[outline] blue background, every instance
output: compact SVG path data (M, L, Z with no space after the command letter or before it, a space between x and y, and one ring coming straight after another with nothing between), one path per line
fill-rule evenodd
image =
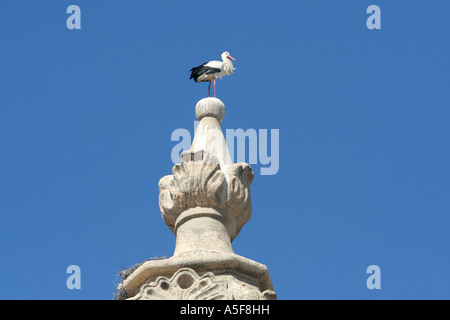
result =
M360 1L142 1L30 1L3 0L0 5L0 218L0 299L112 299L118 272L145 259L172 255L176 239L161 219L158 203L158 180L171 172L172 131L181 127L193 132L194 105L207 94L207 84L189 81L189 69L229 51L235 59L236 74L217 82L218 96L227 107L222 129L280 129L280 172L272 176L259 175L261 165L252 165L256 175L252 186L253 216L233 244L236 253L267 265L279 299L449 299L450 269L449 235L450 191L449 1ZM73 263L81 267L81 290L66 289L66 268ZM373 3L381 7L381 30L368 30L366 8ZM72 3L81 7L81 30L66 29L67 9ZM381 268L381 290L368 290L366 268L375 264Z

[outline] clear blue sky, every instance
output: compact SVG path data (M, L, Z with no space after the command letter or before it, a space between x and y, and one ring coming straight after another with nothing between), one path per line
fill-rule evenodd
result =
M329 0L313 1L100 1L72 0L34 1L2 0L0 6L0 218L0 299L112 299L116 272L147 258L173 254L175 238L161 218L158 203L158 180L171 172L172 132L179 127L193 131L194 105L207 94L207 85L189 81L188 70L227 51L237 59L235 76L218 81L218 96L227 107L222 129L280 129L280 166L276 176L259 175L260 164L251 165L256 173L252 188L253 216L233 244L236 253L267 265L279 299L450 299L450 122L450 30L449 25L450 1ZM66 267L73 264L81 267L81 290L66 289ZM373 3L381 7L381 31L366 28L367 7ZM67 30L67 6L77 4L82 11L81 30ZM368 290L366 269L370 264L381 267L381 290Z

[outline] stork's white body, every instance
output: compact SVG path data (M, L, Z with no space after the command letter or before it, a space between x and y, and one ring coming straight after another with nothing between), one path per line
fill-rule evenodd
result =
M198 77L196 81L196 82L207 81L212 81L216 79L220 79L224 76L227 75L231 75L233 74L233 70L235 70L232 63L229 59L225 57L222 61L213 60L208 62L203 65L204 67L209 68L219 69L221 71L218 71L210 73L205 73Z

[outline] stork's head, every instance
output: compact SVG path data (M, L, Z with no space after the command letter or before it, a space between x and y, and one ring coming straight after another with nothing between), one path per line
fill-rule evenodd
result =
M221 56L223 61L225 58L233 60L236 60L228 53L230 52L223 52Z

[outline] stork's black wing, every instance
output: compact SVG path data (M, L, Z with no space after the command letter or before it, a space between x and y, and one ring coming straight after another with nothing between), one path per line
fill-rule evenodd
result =
M222 70L218 68L210 67L206 66L207 62L203 64L197 67L192 68L190 71L191 72L190 79L193 79L197 82L198 77L205 74L218 73Z

